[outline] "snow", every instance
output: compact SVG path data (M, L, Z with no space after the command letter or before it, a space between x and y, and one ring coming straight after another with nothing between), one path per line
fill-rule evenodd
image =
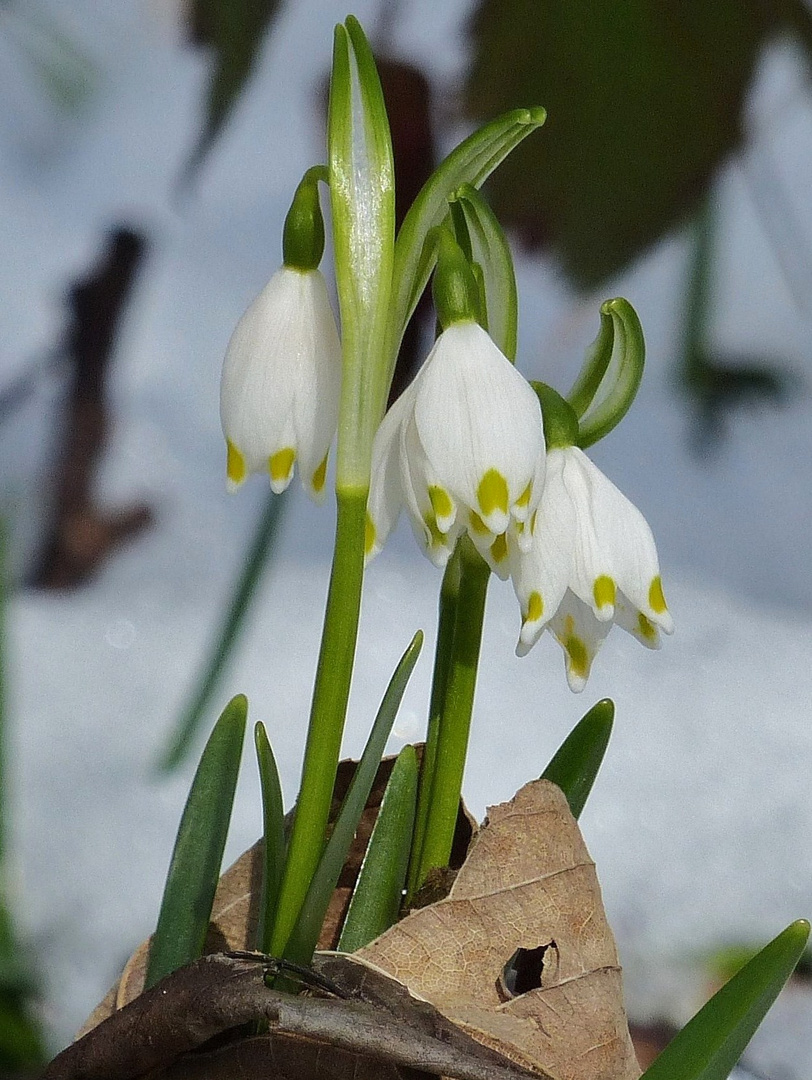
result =
M86 268L105 229L122 220L146 227L153 245L120 338L111 391L116 423L98 492L105 504L147 499L157 510L157 525L109 562L92 585L65 596L16 592L8 613L15 908L38 962L53 1045L63 1044L111 983L125 957L154 924L164 875L194 763L169 781L156 776L154 764L212 635L266 492L258 479L233 498L224 495L224 453L217 415L219 365L234 322L277 265L281 221L295 182L319 154L314 102L329 55L332 22L345 14L336 4L304 2L284 8L249 93L188 197L178 200L175 182L192 142L205 71L201 58L180 47L144 6L75 0L46 8L93 59L95 88L81 114L58 121L30 71L25 111L0 117L1 227L8 238L0 268L4 383L56 340L65 284ZM593 452L596 462L645 513L657 538L676 635L651 654L616 629L605 644L584 695L568 693L559 648L547 635L522 661L513 655L519 617L510 585L492 582L465 794L476 815L537 774L587 707L605 695L617 701L616 728L604 768L582 820L625 965L631 1011L685 1020L701 994L700 955L728 941L763 942L812 909L812 715L812 547L807 540L812 514L812 405L804 388L784 410L738 411L714 456L695 456L690 416L673 385L687 244L675 236L600 296L575 304L549 266L520 258L520 362L525 373L566 389L597 326L598 300L624 294L636 305L648 337L649 363L641 394L626 422ZM220 701L241 690L270 731L288 802L295 792L329 568L332 510L314 508L297 492L287 510L277 557L263 583L242 648L222 687ZM728 352L774 356L783 369L802 374L809 361L809 308L798 310L751 201L747 161L728 168L718 187L723 231L713 341ZM368 572L345 752L356 755L395 661L418 626L428 637L390 747L422 736L439 579L403 526ZM21 568L35 538L61 383L57 373L0 430L0 490L14 513L15 566ZM765 59L751 115L761 150L768 135L805 237L812 237L808 192L812 110L803 100L779 124L780 102L798 92L798 57L778 45ZM443 90L460 65L460 7L419 0L393 29L399 54L422 61ZM795 987L782 999L754 1044L752 1067L788 1078L805 1075L812 1060L807 991ZM246 754L227 857L234 858L259 835L260 811L256 770ZM377 6L362 2L355 13L373 28Z

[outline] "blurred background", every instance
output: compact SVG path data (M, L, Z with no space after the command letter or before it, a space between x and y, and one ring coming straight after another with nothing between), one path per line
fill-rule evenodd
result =
M68 1041L154 923L178 819L204 734L228 697L241 690L272 736L288 803L296 791L331 552L332 509L315 509L293 488L271 511L261 479L228 498L217 401L220 363L236 320L281 261L281 224L302 171L323 158L324 116L333 24L348 13L330 0L2 0L0 18L0 491L7 579L0 737L0 1027L0 1075L19 1074ZM676 635L652 655L615 630L579 699L567 691L559 647L545 637L525 660L512 655L520 619L510 586L492 585L465 798L477 816L539 772L568 731L598 697L613 696L619 713L608 757L582 821L622 954L631 1017L654 1036L683 1022L740 955L812 911L812 467L812 85L812 10L804 0L628 0L623 5L593 0L363 0L353 6L376 49L391 115L402 213L436 162L478 122L512 107L544 104L550 119L498 171L486 191L515 242L520 295L519 368L566 392L597 329L600 301L623 294L637 307L648 341L647 373L632 413L593 453L602 470L644 511L656 534ZM428 640L391 746L423 737L439 579L403 526L368 572L359 657L344 748L357 754L395 661L418 625ZM784 994L748 1053L749 1068L773 1079L807 1076L812 1065L812 994L801 977ZM228 854L235 858L261 831L258 782L246 759ZM430 311L414 324L397 378L402 387L430 344ZM245 589L231 652L216 645L241 578ZM158 767L173 744L181 761L172 773ZM199 692L213 655L219 677Z

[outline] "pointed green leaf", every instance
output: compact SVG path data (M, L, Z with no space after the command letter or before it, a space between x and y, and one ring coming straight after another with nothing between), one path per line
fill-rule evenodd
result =
M492 339L510 360L515 361L517 344L518 296L512 254L504 232L490 207L480 193L471 184L463 184L451 197L452 212L457 206L464 217L470 245L470 258L481 268L484 282L487 329Z
M591 400L580 416L578 444L582 449L592 445L611 431L625 416L632 404L639 388L643 373L645 356L645 343L639 319L632 306L623 297L604 301L601 307L602 321L606 315L612 320L613 344L609 360L604 365L604 371ZM605 360L605 352L602 336L600 332L585 365L595 364L592 380ZM585 391L580 377L573 389L580 401Z
M542 775L542 779L548 780L557 785L565 794L572 814L577 819L580 815L587 800L604 757L612 729L615 709L611 699L603 699L590 709L567 737L552 759Z
M255 725L254 734L255 746L260 776L263 810L264 838L264 851L263 874L256 947L261 952L269 952L278 896L281 883L286 853L283 797L275 758L263 724L259 722Z
M423 640L422 632L418 631L402 657L391 679L381 703L366 746L340 810L331 835L326 845L285 950L286 959L306 965L311 960L331 896L335 888L364 809L408 680L417 661Z
M467 138L449 154L426 183L405 217L396 241L391 315L389 325L388 352L392 368L406 326L429 279L433 265L431 231L442 223L448 213L448 199L463 183L478 188L520 142L544 123L547 114L543 108L513 110L490 122Z
M353 952L372 941L397 921L401 905L408 864L416 806L418 775L418 761L414 747L409 745L402 749L395 763L383 797L347 913L338 946L339 951Z
M239 694L229 702L216 724L201 757L182 816L168 873L156 929L150 949L145 986L150 987L168 974L202 955L213 899L219 876L238 775L247 715L247 700Z
M810 925L805 919L793 923L754 957L726 984L714 996L671 1042L643 1075L643 1080L726 1080L767 1012L794 969L803 952L809 935Z
M279 495L269 492L225 615L214 639L214 645L202 668L195 691L179 719L174 733L159 763L159 770L169 772L179 766L186 757L197 735L207 709L225 668L232 656L264 569L273 551L275 540L287 501L287 493Z

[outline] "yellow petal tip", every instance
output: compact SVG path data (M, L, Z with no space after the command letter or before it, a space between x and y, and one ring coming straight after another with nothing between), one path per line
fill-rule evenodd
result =
M227 440L227 484L230 490L236 490L245 480L247 476L247 468L244 456L230 440Z

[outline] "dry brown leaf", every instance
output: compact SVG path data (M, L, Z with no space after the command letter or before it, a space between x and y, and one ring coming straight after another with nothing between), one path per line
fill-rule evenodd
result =
M211 920L204 950L206 954L227 951L249 951L255 948L259 913L258 908L261 891L263 844L261 839L240 856L220 878L213 902ZM356 835L329 907L318 945L321 950L333 949L336 944L366 848L395 759L387 756L381 762ZM148 940L139 945L126 964L119 982L96 1008L78 1033L80 1037L140 994L144 988L149 945ZM451 866L458 867L462 865L476 825L461 802ZM354 774L357 762L346 760L339 763L329 821L334 821Z
M356 954L401 980L412 993L429 1001L456 1024L509 1059L560 1080L635 1080L640 1074L627 1029L616 946L604 914L595 868L562 791L544 780L525 785L510 802L491 808L447 899L413 913ZM540 986L506 1000L499 988L505 966L518 949L537 950L542 963Z

